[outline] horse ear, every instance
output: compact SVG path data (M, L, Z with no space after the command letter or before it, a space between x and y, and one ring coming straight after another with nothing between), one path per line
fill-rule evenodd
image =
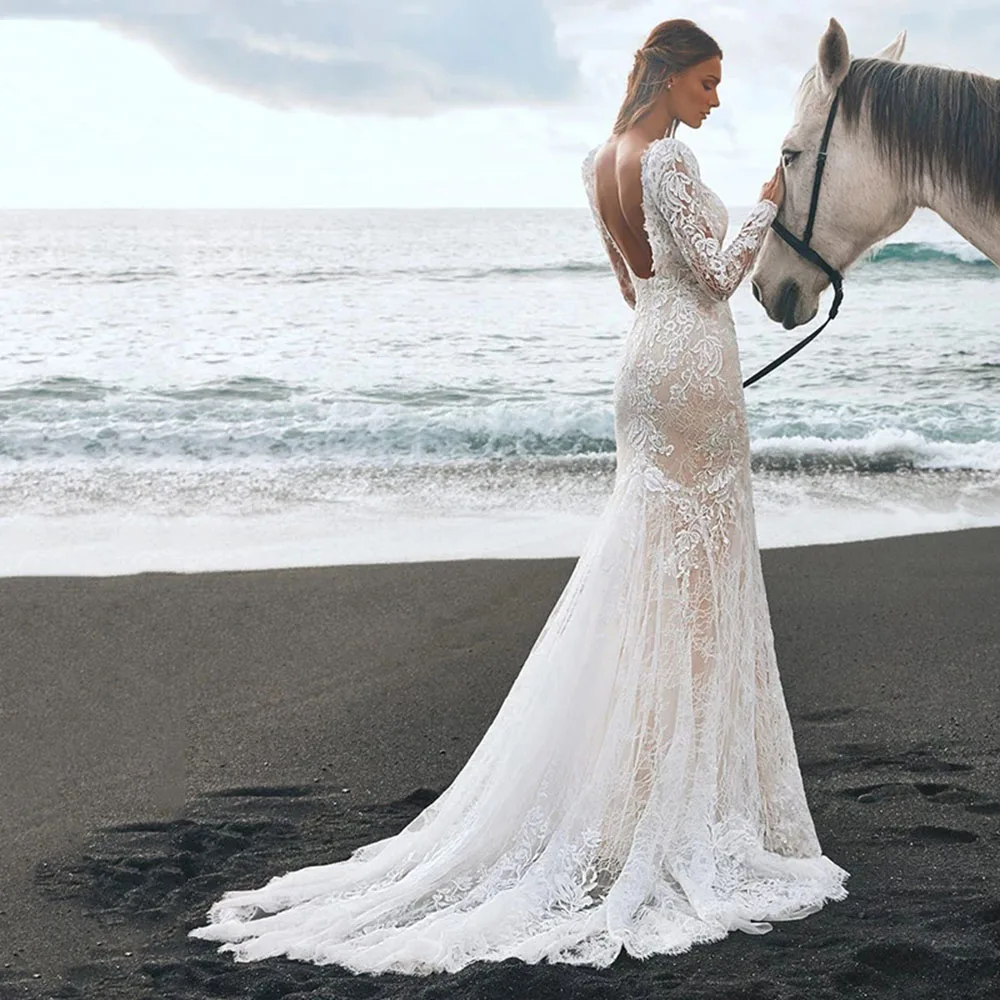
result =
M905 30L901 30L895 39L884 48L874 54L873 58L886 60L895 62L899 62L902 56L905 45L907 34Z
M829 25L819 44L817 77L823 90L828 94L834 93L846 77L850 64L850 55L846 33L837 20L831 17Z

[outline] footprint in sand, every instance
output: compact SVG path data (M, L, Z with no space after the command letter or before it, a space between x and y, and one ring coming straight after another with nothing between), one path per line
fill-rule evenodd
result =
M838 794L862 802L873 802L890 798L919 797L938 803L968 805L978 802L984 796L975 790L943 783L898 781L851 787L843 790Z
M994 901L980 912L980 917L989 930L991 938L1000 946L1000 901Z
M1000 815L1000 801L981 801L985 796L978 791L961 786L930 782L904 782L900 781L858 786L841 790L838 794L863 804L898 798L919 798L929 802L964 806L966 812L982 815ZM971 843L979 840L979 835L973 832L956 828L928 824L914 827L908 832L914 840L925 843Z
M981 801L987 797L982 793L962 786L928 782L888 782L876 784L857 786L841 790L838 795L863 803L870 803L892 798L921 797L926 800L939 803L963 806L966 812L977 815L1000 815L1000 801Z
M850 742L833 745L835 757L802 762L802 771L813 776L835 774L848 770L865 770L886 769L915 773L950 773L971 771L975 769L973 764L943 760L927 749L915 749L894 752L883 744L872 742ZM832 713L844 710L830 710L803 717L806 721L829 722L838 721Z
M911 829L910 834L916 840L927 843L972 843L979 839L978 835L970 831L939 826L927 825L920 825Z
M976 814L987 815L1000 815L1000 802L996 801L980 802L970 804L966 806L966 811Z

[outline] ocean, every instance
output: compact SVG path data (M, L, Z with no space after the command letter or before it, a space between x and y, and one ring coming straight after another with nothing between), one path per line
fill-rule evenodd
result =
M0 575L215 569L449 558L571 555L577 553L609 493L614 473L613 380L631 313L621 300L587 210L164 211L2 212L0 326ZM747 391L761 545L786 546L1000 523L1000 270L927 212L847 273L841 316L803 353ZM804 335L770 323L745 284L732 299L746 375ZM736 227L746 210L730 210Z

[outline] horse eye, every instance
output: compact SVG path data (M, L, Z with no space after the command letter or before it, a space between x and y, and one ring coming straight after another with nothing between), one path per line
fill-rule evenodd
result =
M789 167L800 155L800 151L792 150L782 150L782 162L785 167Z

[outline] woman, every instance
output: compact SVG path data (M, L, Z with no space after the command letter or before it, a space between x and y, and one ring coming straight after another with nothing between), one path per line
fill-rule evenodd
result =
M570 579L489 730L453 784L400 834L359 849L345 862L293 871L254 891L228 893L211 908L211 924L193 931L247 961L279 955L368 972L452 972L473 961L515 958L606 966L624 949L636 957L682 952L738 929L757 934L771 929L767 921L800 918L845 895L846 872L822 855L807 805L775 660L752 508L748 437L734 324L726 300L747 272L776 213L783 185L777 172L733 243L721 250L727 215L721 201L700 182L693 153L671 136L679 121L696 129L718 103L722 53L711 38L687 20L659 24L638 53L613 136L583 164L590 204L625 296L636 307L614 393L618 463L613 494Z

